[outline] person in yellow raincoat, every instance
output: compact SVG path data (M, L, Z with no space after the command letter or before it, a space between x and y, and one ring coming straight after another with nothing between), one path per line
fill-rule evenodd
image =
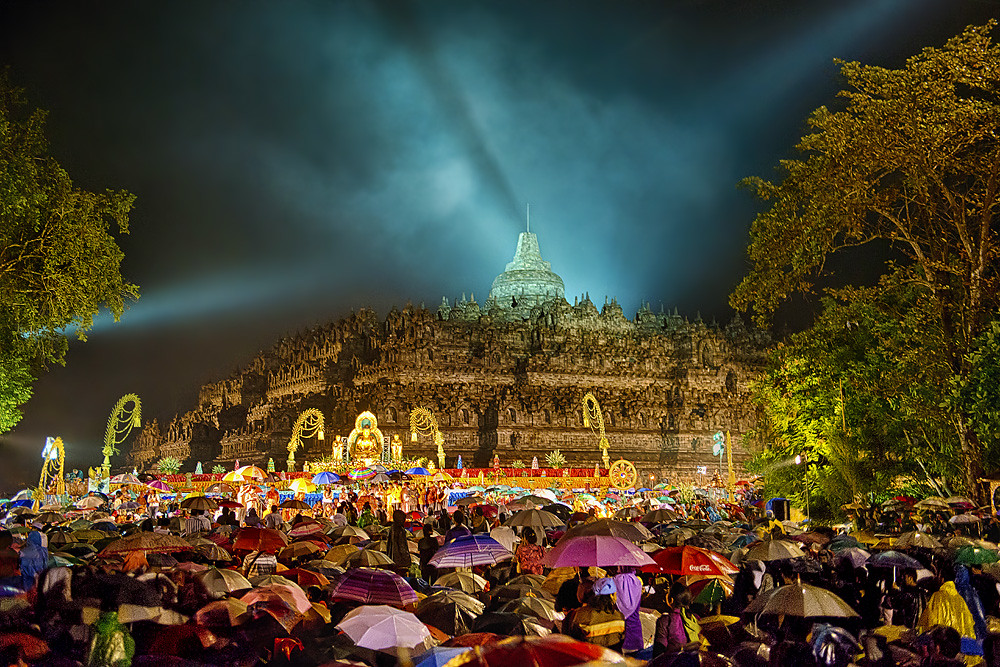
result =
M935 626L941 625L953 628L964 638L974 640L976 635L973 617L963 597L958 593L954 581L947 581L930 598L917 624L916 631L921 632L926 632ZM970 656L962 654L962 659L969 665L983 664L981 658Z

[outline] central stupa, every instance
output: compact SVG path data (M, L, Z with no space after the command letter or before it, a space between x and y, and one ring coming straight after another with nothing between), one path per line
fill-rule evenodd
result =
M513 260L506 265L505 271L497 276L493 282L489 296L490 300L502 308L520 308L533 306L564 298L564 284L562 279L552 271L550 263L542 259L536 234L529 232L520 232Z

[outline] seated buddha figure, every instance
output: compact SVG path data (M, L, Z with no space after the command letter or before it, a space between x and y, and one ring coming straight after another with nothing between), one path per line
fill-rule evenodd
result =
M373 432L371 423L366 420L362 422L360 431L357 435L353 445L352 462L363 465L368 466L380 460L381 454L382 444Z

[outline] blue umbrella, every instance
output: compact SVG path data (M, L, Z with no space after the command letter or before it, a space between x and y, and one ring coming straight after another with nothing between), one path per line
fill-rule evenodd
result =
M340 476L334 473L327 471L322 471L314 476L311 481L315 485L333 484L340 482Z
M420 467L414 467L404 471L410 475L418 475L423 476L432 474L426 468Z
M456 647L434 646L420 656L419 660L415 663L415 667L442 667L453 658L463 654L472 649L465 647Z

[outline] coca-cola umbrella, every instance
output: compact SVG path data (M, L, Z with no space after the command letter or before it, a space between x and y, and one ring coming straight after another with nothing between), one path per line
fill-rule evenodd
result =
M482 645L478 650L469 651L455 658L449 663L450 667L509 667L516 665L527 667L568 667L585 663L602 664L614 663L625 664L625 658L613 650L589 643L578 641L562 634L555 634L543 637L512 637L499 641Z
M647 572L659 572L678 575L700 575L729 576L738 572L738 568L722 555L705 549L685 545L676 547L667 547L653 554L653 565L642 569Z

